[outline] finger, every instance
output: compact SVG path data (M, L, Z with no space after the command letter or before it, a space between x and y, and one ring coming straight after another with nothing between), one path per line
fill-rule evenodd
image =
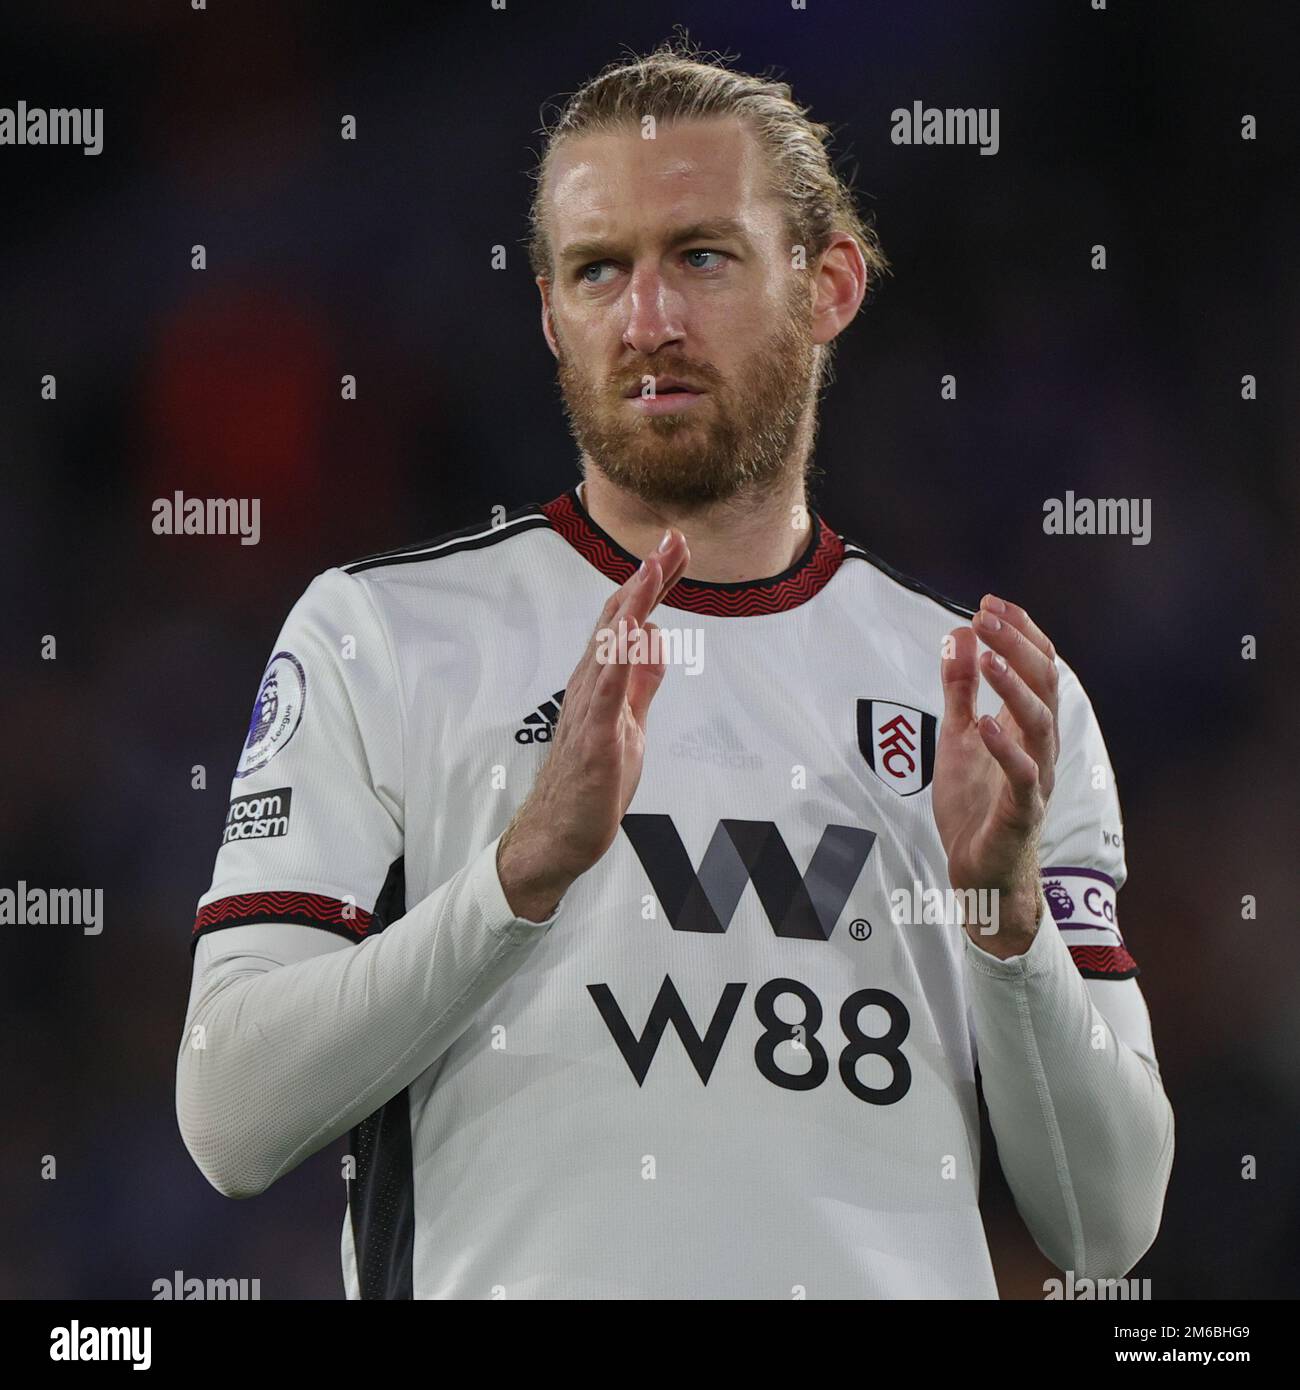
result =
M612 728L621 714L632 674L637 665L640 625L634 617L625 614L619 616L613 629L614 639L598 652L597 668L586 716L586 724ZM625 639L619 640L620 631L626 633Z
M660 591L655 600L656 605L661 602L683 576L688 566L691 557L688 543L683 533L671 527L669 542L659 553L664 570L664 578Z
M588 714L592 692L603 663L597 658L617 637L619 621L626 615L637 592L657 585L657 565L646 563L606 599L588 641L567 685L563 709L568 709L572 718L583 718Z
M1022 748L1009 731L990 716L983 716L977 724L985 746L1000 766L1006 778L1005 785L1009 802L1013 809L1017 828L1030 829L1037 819L1039 802L1039 768L1031 756Z
M635 619L639 625L644 623L657 602L663 588L664 576L663 554L657 551L645 556L641 566L626 584L626 598L620 609L620 615Z
M945 639L941 656L941 679L944 696L944 720L951 718L958 729L963 729L975 720L975 705L979 687L979 673L976 659L978 644L971 629L966 627L951 631Z
M621 620L634 619L639 625L643 620L640 611L648 605L651 597L661 585L662 567L659 557L652 555L646 557L639 568L610 598L602 611L603 623L599 623L593 633L592 644L596 644L602 633L617 628ZM612 603L613 611L609 612Z
M592 701L605 663L597 661L599 651L617 639L619 623L626 621L643 627L649 614L683 574L691 558L684 534L675 528L668 528L666 539L656 551L645 557L641 567L606 600L583 655L570 683L570 695L566 695L566 703L575 714L590 715ZM606 705L603 713L610 714Z
M1058 676L1055 660L1011 622L982 607L974 616L972 626L976 634L988 647L1002 655L1030 687L1054 712L1056 708Z
M637 665L631 674L628 687L627 698L630 710L638 725L644 730L650 704L663 681L666 670L666 663L660 659ZM652 622L647 622L644 627L652 651L658 650L657 644L659 628Z
M682 576L689 562L690 554L684 535L675 528L668 528L666 538L647 560L653 559L658 566L659 578L655 586L647 586L650 592L638 591L632 610L640 623L644 624L650 614Z
M1046 635L1030 617L1024 608L993 594L986 594L981 601L981 609L989 612L1003 620L1009 622L1050 659L1054 659L1056 654L1054 645Z
M1000 654L986 650L980 657L980 667L989 684L1004 701L1004 707L1020 734L1022 743L1038 766L1045 782L1044 798L1048 793L1057 756L1055 720L1050 709L1025 683Z

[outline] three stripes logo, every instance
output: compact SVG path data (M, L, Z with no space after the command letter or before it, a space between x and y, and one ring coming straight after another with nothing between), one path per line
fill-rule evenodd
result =
M515 741L521 744L546 743L550 741L559 718L565 691L561 690L554 693L551 698L545 701L533 712L525 716L522 725L515 733Z

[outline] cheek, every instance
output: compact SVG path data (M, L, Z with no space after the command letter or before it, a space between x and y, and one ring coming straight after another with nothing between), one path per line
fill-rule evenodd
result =
M557 369L562 376L568 389L577 391L594 400L604 390L606 377L611 367L608 351L595 346L569 322L562 326L557 325L556 350Z
M579 314L568 313L561 320L553 315L552 328L557 344L568 359L584 371L599 370L593 364L601 363L610 356L611 346L617 348L619 335L612 325L612 319L593 310L589 305Z
M792 301L785 286L774 286L769 293L724 300L721 296L700 305L692 317L687 349L689 355L704 359L729 376L776 343L788 339L802 300Z
M734 291L702 296L697 306L700 325L707 325L711 337L723 344L735 339L738 345L752 345L780 333L807 301L807 284L795 272L765 276L759 285L736 286Z

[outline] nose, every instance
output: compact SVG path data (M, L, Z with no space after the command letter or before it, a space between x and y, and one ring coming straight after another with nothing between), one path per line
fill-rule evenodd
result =
M667 343L680 340L684 335L680 297L669 288L657 267L645 266L635 269L630 279L627 297L627 320L622 338L623 344L643 355L651 355Z

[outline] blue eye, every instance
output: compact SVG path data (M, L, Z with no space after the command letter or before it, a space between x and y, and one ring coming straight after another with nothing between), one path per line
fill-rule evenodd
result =
M704 248L696 248L683 253L691 268L710 272L719 268L727 258L726 253ZM602 273L616 269L612 261L602 260L589 263L578 270L577 279L582 283L593 286L599 286L609 282L608 277ZM710 258L715 258L714 264L703 264L695 258Z

